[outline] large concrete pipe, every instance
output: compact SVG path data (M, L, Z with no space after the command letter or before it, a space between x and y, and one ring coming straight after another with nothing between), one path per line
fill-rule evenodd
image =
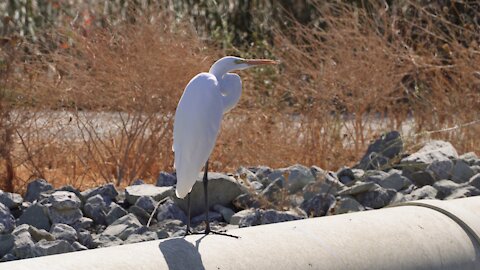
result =
M369 211L231 230L229 233L242 237L238 239L215 235L196 235L183 238L175 238L43 257L4 263L0 263L0 270L10 270L99 269L105 270L140 269L325 269L480 269L480 196L450 201L421 201L406 203L401 206Z

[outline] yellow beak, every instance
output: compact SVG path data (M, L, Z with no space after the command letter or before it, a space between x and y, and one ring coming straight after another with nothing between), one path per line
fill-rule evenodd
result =
M274 60L266 59L247 59L243 62L249 65L275 65L279 64L279 62Z

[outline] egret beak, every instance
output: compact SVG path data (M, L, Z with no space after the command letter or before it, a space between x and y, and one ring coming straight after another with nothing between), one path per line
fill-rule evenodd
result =
M279 61L272 60L268 59L248 59L244 60L244 63L254 66L259 65L275 65L279 64Z

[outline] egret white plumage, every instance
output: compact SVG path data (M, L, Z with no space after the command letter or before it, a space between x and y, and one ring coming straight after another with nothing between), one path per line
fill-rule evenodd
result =
M208 194L207 190L208 184L207 174L209 157L214 147L221 123L222 116L233 108L239 101L242 91L242 82L240 77L230 71L241 70L260 65L268 65L277 64L275 60L263 59L247 59L231 56L226 56L215 62L211 67L208 73L201 73L197 75L188 83L178 104L175 115L173 137L173 147L175 158L174 164L176 171L177 179L176 194L178 198L185 198L187 194L188 220L186 234L190 233L190 192L203 166L204 168L203 182L205 198L206 234L211 232L208 219Z

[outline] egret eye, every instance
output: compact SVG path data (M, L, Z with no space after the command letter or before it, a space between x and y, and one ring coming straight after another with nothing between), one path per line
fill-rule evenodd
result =
M235 60L234 61L235 64L240 64L244 63L244 60L240 59L237 59Z

